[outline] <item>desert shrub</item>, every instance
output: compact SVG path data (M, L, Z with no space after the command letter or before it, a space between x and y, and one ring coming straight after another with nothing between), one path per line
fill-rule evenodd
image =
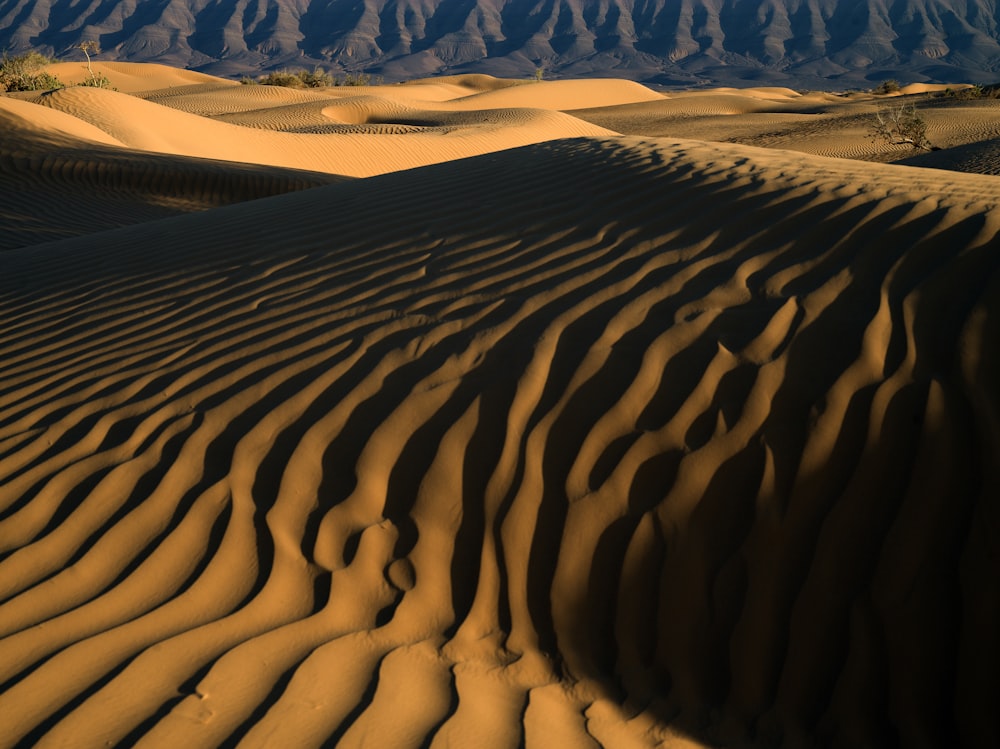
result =
M901 88L900 83L894 79L887 79L872 91L877 94L887 94L899 92Z
M292 88L317 88L338 85L333 77L328 73L317 66L311 72L303 69L298 71L282 70L269 73L254 81L246 77L240 81L245 84L257 83L263 85L280 86Z
M327 72L316 66L311 73L302 69L297 75L305 87L317 88L331 86L334 84L334 78Z
M337 78L334 85L339 86L360 86L377 85L381 85L383 81L382 77L378 76L374 79L369 73L348 73L342 78Z
M305 87L301 80L296 73L285 70L273 71L259 78L258 83L263 85L289 87L290 88L303 88Z
M913 103L889 107L880 107L873 116L870 126L869 134L874 140L890 145L908 145L915 149L922 150L933 150L926 136L927 125L922 116L918 113Z
M93 87L113 90L117 90L112 87L110 79L102 74L100 75L93 75L80 83L79 86L89 87Z
M91 54L98 55L101 51L99 44L95 41L91 40L84 40L73 47L79 49L86 57L88 73L89 77L78 85L86 87L91 87L115 90L111 85L110 81L105 74L97 75L92 68L92 61Z
M28 78L25 86L19 90L39 90L45 91L63 88L65 84L56 77L46 72L42 71ZM7 90L18 90L10 88Z
M62 81L41 69L55 61L36 52L31 52L21 55L11 57L5 52L0 60L0 88L7 91L24 91L49 90L63 87Z
M960 100L971 100L1000 99L1000 84L985 85L974 85L968 88L956 89L947 88L944 92L944 97Z
M349 73L341 77L335 77L321 68L317 67L310 71L304 70L284 70L274 71L255 79L244 76L240 82L245 85L263 85L280 86L292 88L317 88L331 86L354 86L381 85L383 81L382 75L374 77L366 73Z

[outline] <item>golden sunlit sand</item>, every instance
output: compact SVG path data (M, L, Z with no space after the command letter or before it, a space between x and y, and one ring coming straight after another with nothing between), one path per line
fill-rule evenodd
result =
M521 82L462 76L382 86L297 90L245 85L155 65L95 63L119 91L80 87L0 98L0 747L630 747L997 746L1000 656L1000 181L991 175L874 162L914 155L873 143L864 124L878 102L870 95L805 94L779 88L658 93L624 80ZM937 156L989 173L1000 131L996 101L945 101L916 89ZM81 65L51 68L68 82Z

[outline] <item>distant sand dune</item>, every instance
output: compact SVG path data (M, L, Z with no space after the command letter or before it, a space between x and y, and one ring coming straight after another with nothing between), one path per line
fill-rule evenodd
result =
M81 83L90 77L90 69L97 76L107 76L117 90L127 93L137 93L152 90L160 90L209 84L215 86L234 86L238 83L194 71L151 63L108 62L94 60L89 68L82 52L76 52L80 61L70 62L62 62L47 66L47 70L65 83L75 85Z
M588 106L611 106L646 101L660 101L663 97L640 84L624 80L606 79L600 81L586 80L543 81L515 87L507 87L481 92L456 100L458 104L477 109L489 109L507 107L536 107L550 109L577 109Z
M12 99L0 98L0 124L4 135L0 150L0 215L4 219L0 231L0 251L219 206L327 184L344 179L320 173L148 153L128 148L101 130L67 114Z
M329 133L269 132L263 129L243 127L186 112L115 91L72 86L40 97L33 102L75 117L86 127L96 128L130 148L170 154L317 171L346 176L369 176L564 137L609 135L610 131L559 112L541 109L508 110L499 119L459 118L460 128L449 124L457 117L452 111L421 113L421 120L432 126L440 124L444 128L418 132L396 131L372 138L365 132L348 131L331 138ZM390 103L388 111L399 111L401 106Z
M875 112L881 107L914 104L927 124L927 136L933 146L945 150L960 147L966 152L961 160L969 171L978 171L975 150L981 142L989 149L988 142L1000 137L1000 100L974 101L913 96L903 98L896 96L881 97L858 93L848 95L814 94L800 95L778 89L716 90L673 93L665 100L571 110L574 116L624 134L726 141L765 147L795 150L815 155L873 161L901 161L915 154L910 146L889 146L871 138L871 123ZM909 86L905 89L916 93L941 89L933 86ZM946 158L937 161L947 165Z
M998 746L998 688L1000 433L1000 194L992 177L826 159L785 151L666 138L576 136L9 251L0 260L0 746L310 746L685 747L699 741L740 746ZM66 112L108 112L108 131L131 139L109 113L143 116L152 103L70 92L49 98ZM551 134L573 117L552 111L541 121Z
M833 157L882 162L903 160L915 155L908 146L891 147L872 139L870 125L876 108L915 102L928 123L928 136L935 149L963 148L961 158L938 158L926 164L991 173L993 160L988 142L1000 138L1000 102L942 99L942 86L911 84L894 94L801 92L779 87L675 91L662 95L631 81L613 79L532 81L499 79L483 75L450 76L391 85L349 86L297 90L273 86L251 85L156 65L96 63L95 72L107 76L118 89L169 109L149 107L134 99L76 88L38 101L71 114L135 148L214 159L222 159L353 176L369 176L564 137L622 134L734 142ZM50 71L73 83L87 77L83 61L50 66ZM271 133L233 130L232 125Z

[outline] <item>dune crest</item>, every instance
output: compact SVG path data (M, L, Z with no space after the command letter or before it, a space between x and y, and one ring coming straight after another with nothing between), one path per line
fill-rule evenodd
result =
M1000 312L999 212L995 179L676 139L588 137L556 140L0 254L0 673L3 746L119 743L140 746L689 746L694 744L989 745L996 742L997 524L997 317Z
M50 65L45 69L68 85L79 85L89 78L92 71L95 76L104 76L113 82L115 89L125 93L138 93L156 90L172 89L211 85L217 88L236 86L237 82L187 69L153 63L141 63L92 60L89 67L82 52L74 52L79 61L59 62Z
M60 113L37 113L39 124L74 131L74 136L151 152L322 172L343 176L368 176L566 137L610 135L611 131L560 112L605 99L617 103L658 100L663 97L638 84L622 80L547 82L518 86L514 95L502 96L509 83L485 76L466 76L449 83L414 82L406 86L336 87L300 90L260 85L247 85L163 66L122 63L95 63L95 74L107 76L114 90L73 85L34 97L30 102ZM88 74L85 64L57 63L47 69L72 84L79 84Z
M195 115L118 92L94 88L74 87L52 92L37 103L80 119L129 147L148 151L299 169L308 169L346 176L369 176L562 137L608 135L610 131L558 112L539 109L500 109L492 119L479 117L456 121L448 110L430 112L389 102L386 108L405 124L412 120L418 125L416 133L383 133L374 139L357 130L316 132L278 132L257 128L248 128ZM342 124L334 118L323 118L331 126ZM377 117L377 108L361 121ZM301 127L297 118L293 127Z

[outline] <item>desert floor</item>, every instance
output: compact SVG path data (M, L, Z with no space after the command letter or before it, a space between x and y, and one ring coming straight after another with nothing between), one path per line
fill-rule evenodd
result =
M1000 101L950 98L934 87L909 87L894 96L814 94L774 88L659 93L625 80L510 81L469 75L382 86L294 90L229 81L155 65L95 63L118 90L81 87L0 97L0 747L877 747L1000 747L1000 234ZM873 111L915 101L935 152L882 145L868 137ZM78 62L50 68L70 84L88 75Z

